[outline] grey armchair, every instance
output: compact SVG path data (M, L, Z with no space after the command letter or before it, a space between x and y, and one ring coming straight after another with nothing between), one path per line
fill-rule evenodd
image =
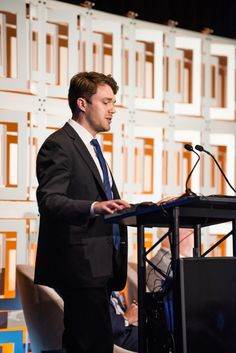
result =
M33 284L34 271L34 267L27 265L17 265L16 272L16 279L22 305L25 319L30 339L32 351L34 353L42 353L47 352L55 353L63 352L60 350L61 344L61 340L63 329L63 301L59 295L51 288L44 286ZM115 345L113 353L135 353L130 351L129 351Z

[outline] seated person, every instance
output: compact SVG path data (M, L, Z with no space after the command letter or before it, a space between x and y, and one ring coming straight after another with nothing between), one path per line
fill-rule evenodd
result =
M137 325L138 321L138 306L136 303L132 303L127 309L126 307L121 299L119 292L112 292L110 302L110 313L113 332L114 344L128 350L138 352L138 329Z
M170 237L166 236L161 243L161 247L157 252L154 257L151 258L150 261L167 275L170 276L172 275L171 266L171 254L170 247L169 238ZM183 228L179 230L179 241L180 257L185 257L192 256L193 248L193 230L188 228ZM151 292L156 292L160 291L165 280L165 278L148 263L146 270L146 284L148 288Z

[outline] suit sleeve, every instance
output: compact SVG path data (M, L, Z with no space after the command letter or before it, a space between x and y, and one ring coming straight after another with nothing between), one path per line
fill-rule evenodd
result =
M111 303L110 304L110 313L112 325L113 334L114 338L117 338L121 336L125 333L125 321L122 315L120 315L116 314L115 309Z
M73 199L72 197L68 197L68 190L70 182L72 166L73 160L65 148L54 141L49 140L44 143L39 152L37 159L37 176L39 184L37 191L37 198L40 214L71 223L78 224L83 223L90 217L90 208L93 201Z

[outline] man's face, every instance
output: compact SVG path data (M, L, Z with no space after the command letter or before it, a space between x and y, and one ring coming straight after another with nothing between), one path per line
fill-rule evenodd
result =
M182 256L187 257L192 256L194 244L194 240L193 229L187 228L181 228L179 231L179 232L180 252Z
M110 131L113 114L115 113L115 106L114 108L115 100L115 96L110 86L105 84L97 86L97 92L91 98L91 102L86 102L84 121L84 126L89 130L92 135L95 135L100 132Z

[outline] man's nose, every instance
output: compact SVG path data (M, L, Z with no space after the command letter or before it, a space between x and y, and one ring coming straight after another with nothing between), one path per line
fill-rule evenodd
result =
M113 115L116 111L115 105L112 104L110 108L110 111Z

